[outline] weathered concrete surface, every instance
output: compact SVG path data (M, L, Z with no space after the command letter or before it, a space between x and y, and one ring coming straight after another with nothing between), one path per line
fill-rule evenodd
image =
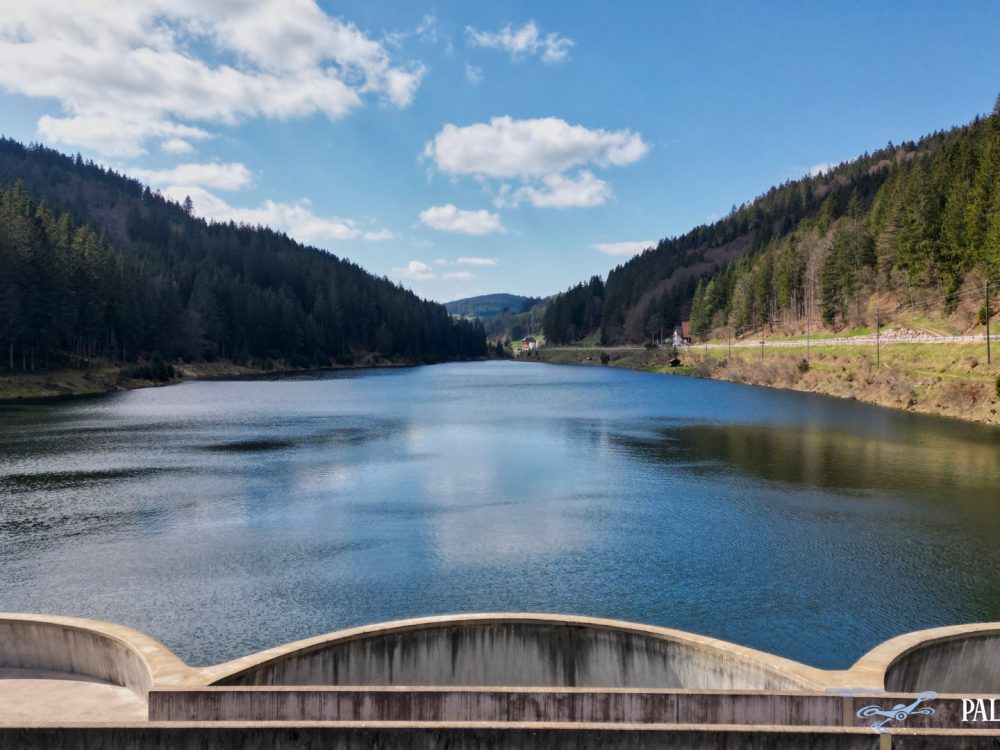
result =
M65 721L72 720L117 722L143 720L147 717L146 696L152 685L197 685L198 672L188 667L163 646L147 636L124 626L84 619L37 615L0 614L0 722Z
M86 619L42 615L0 614L0 668L70 673L125 687L144 697L153 685L198 685L198 671L189 667L161 644L139 632L121 625Z
M902 655L891 664L885 676L885 689L903 692L916 692L926 690L955 693L1000 693L1000 630L988 633L960 635L938 639L915 647Z
M913 703L915 695L878 693L847 695L824 693L782 693L766 691L734 693L722 691L701 692L678 690L501 688L375 688L214 687L191 690L177 689L151 691L149 698L149 718L154 721L440 721L655 723L714 725L826 726L867 727L881 717L861 718L856 714L864 707L876 705L883 709ZM961 695L939 695L926 705L934 709L933 715L912 714L901 727L979 729L1000 731L1000 722L968 721ZM1000 696L996 703L1000 720Z
M827 671L708 637L664 628L596 618L537 614L500 613L421 618L339 631L260 652L224 664L198 669L189 667L155 640L124 626L66 617L0 614L0 670L19 670L17 678L0 685L0 721L65 721L82 713L91 721L121 722L136 717L149 691L176 688L195 690L212 685L271 686L259 696L245 695L224 706L208 690L203 697L187 696L223 718L237 714L259 720L272 716L296 719L406 718L575 720L724 723L745 722L802 723L828 721L837 701L841 701L841 726L861 725L850 715L863 705L888 702L892 696L862 695L886 689L911 694L918 691L990 693L1000 690L1000 623L974 624L909 633L879 645L848 670ZM955 726L960 696L940 696L934 720L914 715L908 726ZM786 697L746 695L710 700L697 693L711 691L814 692L808 704ZM327 687L354 686L355 709L348 710L342 696ZM442 686L449 697L434 697L421 687ZM391 700L376 695L380 687L396 694ZM67 679L49 679L55 671Z
M753 693L693 692L674 690L491 688L286 688L216 688L153 690L149 697L149 718L154 721L454 721L729 724L811 726L840 726L844 721L845 697L827 694L757 692Z
M64 627L53 623L0 620L0 668L70 673L125 687L143 695L152 687L152 677L141 655L124 642L93 631L72 627Z
M237 748L249 750L369 750L388 747L397 750L589 750L804 750L880 750L880 736L872 731L845 729L799 729L768 727L737 727L715 728L661 725L555 724L518 724L500 725L484 723L447 724L429 723L344 723L260 724L170 724L154 723L124 727L0 728L0 748L80 750L229 750ZM934 738L938 744L908 746L912 748L946 747L983 748L994 746L981 744L952 745L939 733Z
M55 713L61 721L87 722L99 717L103 720L126 723L145 720L147 716L147 705L140 695L127 688L68 673L27 670L0 669L0 721L11 723L30 723L51 719Z
M785 659L713 639L666 629L598 619L513 614L425 618L345 631L280 647L204 671L218 675L216 685L410 685L620 687L789 690L817 688L824 673Z

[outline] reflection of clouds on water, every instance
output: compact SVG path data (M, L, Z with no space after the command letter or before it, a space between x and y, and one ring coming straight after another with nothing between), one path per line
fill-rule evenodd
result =
M481 505L459 514L447 514L435 518L432 536L435 554L443 563L451 565L504 565L521 561L526 563L542 561L586 546L593 535L592 529L579 518L558 513L559 508L537 497L529 513L512 516L508 505Z
M475 426L452 423L435 430L415 428L409 432L411 449L424 450L433 445L439 455L449 456L449 462L435 462L422 467L420 501L432 510L426 520L435 558L447 565L503 565L520 560L535 560L563 554L586 544L592 532L582 517L569 515L554 498L565 491L566 477L577 472L572 455L563 453L567 445L556 421L550 428L515 430L498 434Z
M346 493L356 488L359 481L359 470L357 466L332 465L318 471L312 471L300 478L299 483L302 489L308 492L333 493Z

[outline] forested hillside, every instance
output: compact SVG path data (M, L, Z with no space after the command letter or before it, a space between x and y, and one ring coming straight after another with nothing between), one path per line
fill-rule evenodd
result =
M357 265L315 248L302 246L285 235L266 228L208 223L191 215L190 211L153 193L137 181L46 148L0 140L0 368L31 370L83 362L96 356L123 363L159 352L163 358L191 361L221 358L242 362L281 358L297 366L351 363L361 354L425 361L485 355L485 339L482 324L453 319L442 305L425 301L387 279L374 277Z
M788 333L817 325L836 330L851 326L869 326L895 319L904 320L932 311L952 317L956 331L984 322L984 282L1000 279L1000 97L992 114L964 126L865 154L826 173L784 183L746 205L734 206L727 218L666 240L611 271L605 283L597 277L566 291L547 307L544 332L551 343L567 343L598 333L603 344L634 343L656 338L689 317L696 336L722 330L735 335L780 327Z

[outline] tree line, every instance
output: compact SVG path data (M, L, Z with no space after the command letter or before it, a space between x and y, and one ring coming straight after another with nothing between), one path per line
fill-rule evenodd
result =
M441 305L424 300L386 278L373 277L357 265L263 227L207 222L192 216L191 208L163 198L138 182L97 165L36 145L24 146L7 138L0 143L0 224L0 365L17 371L85 363L96 356L124 363L158 353L167 360L229 360L252 363L281 358L298 367L354 362L361 354L424 361L485 356L485 333L480 323L453 319Z

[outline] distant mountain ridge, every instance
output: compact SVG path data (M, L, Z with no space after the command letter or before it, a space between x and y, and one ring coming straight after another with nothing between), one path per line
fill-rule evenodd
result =
M445 307L451 314L460 316L478 318L485 321L497 317L508 311L515 314L526 311L539 302L541 298L536 298L506 293L495 293L465 298L445 303Z

